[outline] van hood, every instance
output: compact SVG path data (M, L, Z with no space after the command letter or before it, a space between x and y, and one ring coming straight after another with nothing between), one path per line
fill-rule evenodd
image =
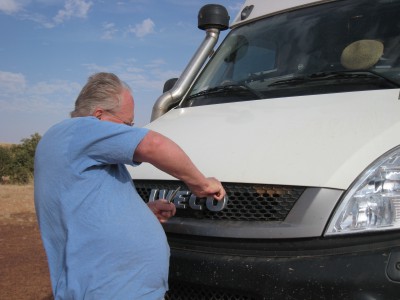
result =
M215 177L224 182L258 183L288 185L321 187L345 189L376 159L390 149L400 144L400 112L399 89L295 97L241 102L174 109L146 126L169 137L182 147L201 171L207 176ZM128 168L134 179L172 179L168 175L148 164Z

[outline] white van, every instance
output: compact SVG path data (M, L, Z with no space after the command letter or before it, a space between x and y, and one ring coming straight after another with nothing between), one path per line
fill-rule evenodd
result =
M227 28L229 18L224 7L217 5L207 5L199 11L199 28L206 30L206 37L179 79L168 83L153 109L153 119L148 127L170 137L182 147L206 176L214 176L222 182L228 194L222 202L194 197L184 184L149 165L144 165L130 170L138 192L146 202L165 197L179 185L181 189L174 199L178 214L164 225L171 248L170 289L167 299L400 299L400 0L350 0L332 1L292 0L247 0L236 18L231 21L229 34L214 52L219 32Z

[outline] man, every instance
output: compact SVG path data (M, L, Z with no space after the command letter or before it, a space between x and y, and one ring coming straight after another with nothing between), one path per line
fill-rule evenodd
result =
M44 245L48 259L54 299L162 299L168 287L169 248L161 223L175 214L175 206L164 200L154 201L147 206L138 195L125 165L136 165L143 162L147 162L181 180L199 197L211 196L220 201L226 194L220 182L213 178L207 178L198 170L180 147L164 136L148 129L131 127L134 119L134 103L129 87L112 73L99 73L90 77L77 99L71 118L53 126L42 138L37 148L35 158L35 206Z

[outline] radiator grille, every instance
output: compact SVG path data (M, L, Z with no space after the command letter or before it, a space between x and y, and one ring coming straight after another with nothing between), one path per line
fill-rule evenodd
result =
M178 209L176 215L177 217L197 219L220 220L239 221L283 221L305 189L304 187L283 186L256 184L232 183L222 183L225 189L229 200L226 208L221 211L215 212L207 210ZM139 194L145 202L149 201L150 194L152 189L165 190L172 190L180 185L182 190L189 190L182 182L172 181L157 181L135 180L135 185Z

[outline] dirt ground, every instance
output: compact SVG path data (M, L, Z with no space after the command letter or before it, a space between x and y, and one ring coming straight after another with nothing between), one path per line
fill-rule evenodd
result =
M26 185L22 186L12 185L0 185L0 295L0 299L19 300L48 300L53 299L52 295L48 270L45 253L42 245L34 211L33 196L33 185Z

